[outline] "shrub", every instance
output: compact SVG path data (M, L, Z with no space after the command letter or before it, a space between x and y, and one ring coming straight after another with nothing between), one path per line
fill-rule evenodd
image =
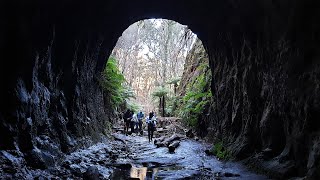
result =
M220 159L228 160L231 156L230 152L225 148L222 141L220 141L213 145L210 151L217 157Z
M124 86L125 79L123 75L120 71L117 65L116 59L112 58L109 58L107 62L106 67L102 74L102 79L100 83L104 91L108 96L106 97L109 97L111 107L115 109L119 107L121 104L125 103L127 99L134 96L132 89L128 86Z

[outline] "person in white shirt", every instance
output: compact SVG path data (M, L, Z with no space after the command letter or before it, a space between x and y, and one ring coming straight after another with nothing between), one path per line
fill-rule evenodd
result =
M135 112L132 116L131 123L132 123L131 130L132 133L137 131L136 130L136 129L138 125L138 120L137 115Z

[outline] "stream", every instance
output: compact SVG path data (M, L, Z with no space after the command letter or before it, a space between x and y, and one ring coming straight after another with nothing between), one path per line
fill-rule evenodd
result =
M149 143L145 131L143 135L125 135L120 132L113 132L110 137L101 142L88 147L65 155L62 161L54 167L43 170L38 169L34 169L24 166L23 158L18 158L12 152L0 151L8 159L2 162L9 161L12 166L5 164L0 165L4 172L8 171L9 174L3 174L0 176L4 179L95 179L128 180L126 179L145 180L180 179L227 179L262 180L269 179L265 176L249 171L245 166L240 163L219 161L215 156L210 156L205 153L205 149L210 149L210 145L200 140L189 139L185 138L180 140L180 144L173 153L169 153L167 146L158 148L151 142Z
M164 147L157 148L153 143L149 143L146 136L130 135L126 136L120 133L116 133L112 135L124 143L127 149L120 154L115 163L115 164L119 164L113 171L110 177L113 179L123 180L128 179L202 179L249 179L260 180L269 179L265 176L251 172L239 163L231 162L221 162L215 157L206 155L205 150L210 148L210 145L203 142L190 139L181 140L180 146L176 149L174 153L169 153L168 148Z

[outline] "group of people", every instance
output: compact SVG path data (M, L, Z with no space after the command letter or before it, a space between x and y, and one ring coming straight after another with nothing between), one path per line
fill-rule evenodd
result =
M134 113L132 110L128 109L127 110L123 115L124 125L124 131L126 135L127 135L129 131L129 127L131 129L131 133L138 133L141 135L143 135L143 128L142 130L144 116L145 116L143 112L141 111L137 112L139 113ZM148 136L149 142L151 142L153 137L153 133L155 130L157 120L155 114L152 110L146 118L145 118L148 130Z

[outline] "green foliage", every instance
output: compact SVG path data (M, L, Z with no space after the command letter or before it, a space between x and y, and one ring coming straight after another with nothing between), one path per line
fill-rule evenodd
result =
M166 112L168 116L174 116L175 114L175 112L177 109L178 104L181 98L178 96L169 96L171 97L167 97Z
M158 101L159 103L159 113L161 113L163 117L164 116L166 115L165 111L166 113L165 102L166 96L169 92L169 90L167 88L160 86L158 87L157 87L151 95L152 95L153 99L153 101L156 97L160 100Z
M153 93L152 91L152 96L154 97L158 97L159 98L166 95L167 93L168 95L169 90L168 89L161 86L157 87L154 91Z
M128 109L129 109L133 111L134 112L138 112L141 108L141 106L133 102L129 102L127 103Z
M178 84L178 82L182 79L179 77L175 77L177 78L173 78L168 81L167 84Z
M222 159L226 160L230 159L231 155L229 151L225 148L222 141L220 141L213 145L210 151L217 157L220 159Z
M120 71L117 65L116 59L112 58L109 58L107 62L105 70L103 71L101 85L102 86L104 91L107 93L110 100L110 103L113 108L116 108L120 106L120 104L124 103L126 99L129 99L130 97L134 97L133 91L127 86L122 86L125 81L125 79L123 75Z
M198 119L200 115L205 109L205 108L211 100L212 95L211 90L208 90L208 85L211 81L211 76L206 76L204 72L198 76L189 84L188 84L186 93L182 100L181 106L179 108L179 116L183 118L189 126L193 127L197 127L198 123Z

